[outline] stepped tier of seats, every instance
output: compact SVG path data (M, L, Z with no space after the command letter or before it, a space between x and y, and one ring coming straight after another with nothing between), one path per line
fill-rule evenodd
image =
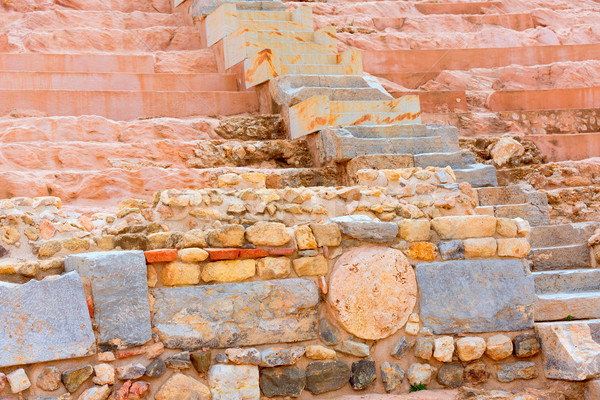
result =
M395 96L420 95L424 122L436 122L458 126L462 136L502 135L508 132L533 140L551 161L576 160L597 156L600 145L600 127L596 124L600 114L598 92L599 81L598 66L600 55L599 37L596 29L600 5L594 1L565 5L542 3L528 4L513 2L355 2L311 3L317 27L333 24L338 30L342 49L364 49L363 63L365 72L378 76L388 91ZM306 3L288 3L297 8Z

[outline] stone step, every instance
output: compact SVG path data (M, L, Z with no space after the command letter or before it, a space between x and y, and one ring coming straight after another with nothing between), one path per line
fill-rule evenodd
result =
M538 294L535 306L534 317L535 321L556 321L568 319L569 314L574 320L600 318L600 292L596 291L594 292L564 293L542 294Z
M236 5L236 15L239 21L253 21L257 20L264 21L292 21L292 14L288 11L269 11L258 9L241 9L242 5L248 3L244 2L237 2Z
M171 0L133 0L125 2L118 0L69 0L68 2L64 2L64 6L74 9L79 10L106 11L117 11L129 13L137 11L159 13L172 13L172 5ZM62 5L62 2L50 1L52 2L42 2L38 1L32 2L26 2L29 10L34 2L36 9L50 9L55 8L57 3Z
M486 106L493 111L533 110L574 109L592 108L597 107L600 103L600 87L581 87L575 88L536 90L495 91L488 97Z
M512 30L521 31L535 28L531 13L511 13L508 14L458 15L452 19L447 15L433 14L417 17L412 16L402 17L373 17L373 24L377 30L382 31L388 28L396 29L400 30L405 24L413 24L417 25L424 24L438 24L438 29L446 30L450 32L455 32L458 26L448 22L457 22L461 28L471 24L475 25L472 29L481 29L478 25L496 25Z
M349 126L343 127L355 137L360 138L382 138L380 139L395 138L426 137L441 136L446 137L450 142L454 141L458 142L458 131L455 127L430 124L387 125L384 124L375 126Z
M64 90L75 91L83 89L87 91L188 91L196 92L201 91L238 91L236 75L232 74L213 73L191 74L170 74L166 73L156 74L108 73L41 72L0 72L0 90Z
M479 201L481 206L512 205L519 205L525 203L535 204L541 207L547 207L547 199L545 194L537 191L530 186L524 185L509 185L495 188L486 188L478 189L478 193Z
M391 98L383 92L375 88L339 88L317 87L306 87L302 88L294 89L281 93L276 99L278 103L288 106L292 106L310 98L314 96L326 96L333 101L369 100L391 100Z
M557 246L576 245L587 244L588 239L592 236L595 230L600 226L600 222L584 222L556 225L538 226L532 229L530 236L530 243L533 248Z
M24 32L23 48L29 51L53 53L78 52L122 52L147 53L159 51L195 50L204 48L201 42L199 29L192 27L157 27L141 29L130 29L126 30L112 29L80 28L74 28L50 30L37 30Z
M289 64L302 65L307 64L311 65L316 64L336 64L338 61L338 55L334 54L326 53L327 54L319 53L286 53L281 56L281 61L285 64Z
M261 32L265 32L270 31L278 33L286 33L290 34L292 33L299 34L299 37L303 37L302 33L311 33L315 30L311 21L301 21L299 22L287 20L246 20L238 19L238 26L250 30Z
M135 73L154 73L154 58L152 55L99 54L53 54L31 53L0 53L0 71L16 71L21 72L28 71L32 72L39 71L106 73L112 72Z
M152 12L144 12L136 11L129 13L117 11L94 11L70 10L56 9L56 10L28 12L23 14L16 25L12 25L11 29L15 27L23 28L33 30L42 28L48 30L68 28L93 28L100 29L104 28L125 30L128 29L140 29L157 26L181 26L185 25L185 21L182 15L176 14L168 14Z
M442 168L448 166L454 169L463 169L470 168L470 165L477 164L473 153L466 151L460 151L456 152L432 153L419 154L414 156L415 167L426 168L427 166L440 167Z
M572 270L544 271L538 272L533 272L535 282L536 292L538 294L567 293L586 292L600 291L600 269L574 269Z
M486 14L488 10L494 10L502 7L502 3L499 1L483 1L479 2L423 2L414 4L416 9L423 14L480 14Z
M541 207L537 204L531 203L525 203L521 204L495 205L493 207L496 218L521 218L529 222L532 227L544 226L551 224L548 208L546 205Z
M564 269L591 268L591 261L590 250L587 243L574 245L532 248L527 258L533 263L533 271L542 271Z
M38 110L50 115L64 116L97 115L116 120L130 120L134 119L164 116L169 117L184 117L196 115L233 115L242 113L258 111L258 100L256 92L221 92L217 91L197 92L108 91L70 91L48 90L0 90L0 115L6 114L13 110Z
M330 75L345 76L352 72L347 71L352 68L351 66L339 64L281 64L280 66L282 74L287 75L315 75L319 76L324 75ZM387 96L386 99L391 99L391 96Z
M497 181L496 169L492 166L483 164L474 164L467 168L461 168L453 169L457 182L469 182L472 186L477 188L480 187L497 186L498 182Z
M579 134L557 134L531 135L523 136L523 139L532 141L544 155L548 162L569 161L576 161L596 157L598 153L597 149L600 149L600 132L586 132ZM583 125L580 129L584 129Z

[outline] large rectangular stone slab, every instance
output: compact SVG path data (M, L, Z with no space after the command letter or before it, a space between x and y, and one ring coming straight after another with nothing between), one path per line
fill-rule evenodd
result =
M437 334L472 332L515 331L533 328L533 317L535 297L533 276L527 274L521 260L469 260L417 264L416 272L420 296L421 317L424 325L431 328Z
M0 367L87 356L96 353L95 340L81 279L75 271L53 279L47 279L40 281L33 280L22 285L0 282Z
M189 287L165 288L151 290L155 300L153 310L153 325L166 347L193 349L207 346L216 348L256 345L268 343L292 342L315 339L317 335L317 326L319 295L316 283L308 279L286 279L260 282L252 282Z
M98 330L98 343L102 350L123 349L140 345L152 339L150 316L150 308L148 294L146 261L143 251L114 251L110 252L94 252L68 256L65 260L65 271L78 271L81 276L91 281L92 292L94 307L94 315Z

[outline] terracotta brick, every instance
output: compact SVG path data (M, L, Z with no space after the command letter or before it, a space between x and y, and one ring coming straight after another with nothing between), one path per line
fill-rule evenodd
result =
M178 256L178 251L175 249L159 249L155 250L145 251L145 255L147 263L154 263L169 262L177 260Z
M232 260L238 258L240 254L240 249L205 249L209 254L210 260L214 261L217 260Z
M268 251L269 255L274 256L288 256L293 254L295 250L294 248L269 248Z
M240 249L239 252L239 257L242 258L258 258L267 257L269 254L267 250L263 249Z

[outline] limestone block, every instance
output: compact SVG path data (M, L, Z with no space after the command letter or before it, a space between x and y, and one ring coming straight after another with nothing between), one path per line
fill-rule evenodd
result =
M285 278L289 276L291 269L291 260L286 257L265 257L257 260L256 268L256 272L259 278L264 280Z
M95 353L95 339L84 293L82 281L75 271L59 277L50 278L40 281L32 280L22 285L0 282L0 305L2 325L0 332L0 367L87 356Z
M163 284L167 286L184 285L194 285L200 283L200 266L196 264L176 262L172 262L163 267L162 272L162 276Z
M318 286L310 279L287 279L258 282L237 283L202 286L155 289L151 292L155 299L153 325L165 346L173 348L225 347L248 346L269 343L283 343L315 339L317 335L317 306L319 302Z
M461 239L487 237L493 237L496 231L496 218L488 215L472 215L468 216L454 216L436 217L431 222L431 226L439 235L443 240L456 239Z
M404 219L398 223L399 227L400 237L404 240L411 242L425 241L429 240L430 234L430 221L426 219Z
M500 334L489 337L486 344L486 349L485 354L493 360L498 361L502 360L512 355L513 349L513 344L511 339L505 335Z
M260 400L259 373L258 366L246 365L232 365L216 364L209 369L208 374L209 387L212 394L212 400L228 400L233 399L256 400Z
M493 238L474 238L472 239L467 239L463 240L464 252L467 257L478 258L489 258L495 256L497 248L497 241Z
M219 282L236 282L251 278L255 275L256 267L256 261L253 259L239 259L237 260L227 260L208 263L203 267L201 276L204 282L210 282L214 281Z
M334 223L324 223L326 224L311 223L310 226L311 229L319 247L324 246L339 246L341 242L341 231L338 225Z
M389 242L394 240L398 233L398 224L391 222L383 222L375 220L363 215L350 215L330 219L331 222L334 222L339 225L343 233L356 239L374 242Z
M155 400L173 400L186 399L209 400L211 399L211 393L208 387L195 379L186 375L180 373L176 373L160 388L155 397Z
M260 221L246 229L246 239L251 243L258 246L282 246L288 243L291 239L291 237L287 231L285 225L281 223Z
M507 237L513 237L517 236L518 231L516 222L514 220L507 218L497 218L497 232L500 236Z
M90 279L92 288L95 321L98 327L98 343L103 350L120 349L142 345L152 338L151 330L146 261L143 251L114 251L110 252L95 252L68 256L65 260L65 271L78 271L81 276Z
M529 253L530 249L530 244L526 238L509 238L505 239L498 239L498 256L508 257L523 258Z
M296 273L299 277L306 276L327 275L328 271L328 262L326 258L320 255L313 257L303 257L296 259L292 261L293 266Z
M452 360L452 356L454 352L454 341L453 337L449 336L444 336L434 339L434 350L433 357L441 362L449 362Z
M421 319L425 326L430 328L437 334L526 330L533 327L533 306L535 299L533 277L526 275L522 262L518 260L468 260L427 263L417 264L416 272L420 295Z
M317 248L317 243L311 229L308 225L300 225L302 226L297 226L294 230L298 250L308 250Z
M484 339L480 337L466 337L458 340L456 344L458 356L461 361L467 362L471 361L476 360L482 357L485 352L486 348L486 343Z

